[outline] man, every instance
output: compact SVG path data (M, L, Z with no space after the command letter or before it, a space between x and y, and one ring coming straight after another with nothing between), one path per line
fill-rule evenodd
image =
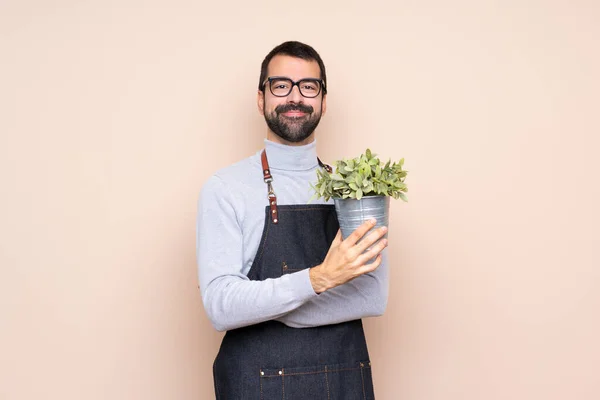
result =
M326 70L320 56L311 46L297 42L285 42L272 50L263 60L257 97L258 110L264 117L268 127L264 150L214 174L203 187L198 204L197 247L199 278L204 306L208 316L217 330L227 331L213 366L216 399L340 399L347 400L373 398L371 368L361 318L381 315L386 307L388 290L387 267L382 261L382 252L387 245L386 228L373 229L374 221L366 222L343 241L333 205L318 201L307 205L311 195L309 183L316 181L316 169L329 167L320 162L316 153L315 129L326 110Z

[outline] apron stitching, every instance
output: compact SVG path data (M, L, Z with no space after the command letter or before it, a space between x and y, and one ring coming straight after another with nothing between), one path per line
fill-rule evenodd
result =
M285 389L284 380L285 372L283 367L281 371L282 385L282 400L285 400Z
M303 372L289 373L285 373L286 376L304 375L313 374L320 374L324 372L325 371L315 371L311 372ZM328 370L328 372L335 372L350 371L360 369L360 367L356 367L354 368L348 368L338 369ZM273 375L265 375L264 378L276 377L280 376L279 374Z
M326 365L325 368L325 378L327 391L327 395L328 395L327 399L330 400L329 382L328 381L328 370Z
M363 398L366 400L366 393L364 383L364 376L363 369L361 366L361 376L363 392Z
M263 400L264 399L263 394L263 387L262 382L263 384L262 380L263 381L262 377L259 377L260 387L260 400Z

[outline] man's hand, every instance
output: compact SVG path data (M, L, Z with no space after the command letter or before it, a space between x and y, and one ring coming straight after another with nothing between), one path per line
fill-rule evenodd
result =
M370 220L365 222L355 230L352 234L342 241L341 231L338 231L322 264L310 269L309 274L312 286L316 293L320 293L343 284L361 275L374 271L381 263L381 252L388 244L387 239L381 239L387 231L387 227L381 227L373 231L363 238L368 231L375 226L375 220ZM373 263L366 264L370 259L377 257Z

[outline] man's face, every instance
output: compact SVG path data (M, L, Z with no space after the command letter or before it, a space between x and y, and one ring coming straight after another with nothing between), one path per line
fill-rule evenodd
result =
M287 144L307 144L314 140L313 133L326 109L326 97L322 90L316 98L305 98L300 92L298 85L292 87L292 91L286 97L277 97L271 92L268 81L263 92L259 91L258 96L258 104L259 112L263 114L269 128L268 139ZM304 79L320 79L320 69L317 61L308 61L298 58L282 55L276 55L269 63L267 77L286 77L295 82Z

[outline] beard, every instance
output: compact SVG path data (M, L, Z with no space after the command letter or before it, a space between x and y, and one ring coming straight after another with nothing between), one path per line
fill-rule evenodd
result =
M312 106L299 103L286 103L276 107L274 111L268 114L264 111L264 116L269 129L278 136L286 141L293 143L301 142L308 138L314 131L320 122L322 111L315 113ZM287 117L280 114L290 111L300 111L308 114L301 117Z

